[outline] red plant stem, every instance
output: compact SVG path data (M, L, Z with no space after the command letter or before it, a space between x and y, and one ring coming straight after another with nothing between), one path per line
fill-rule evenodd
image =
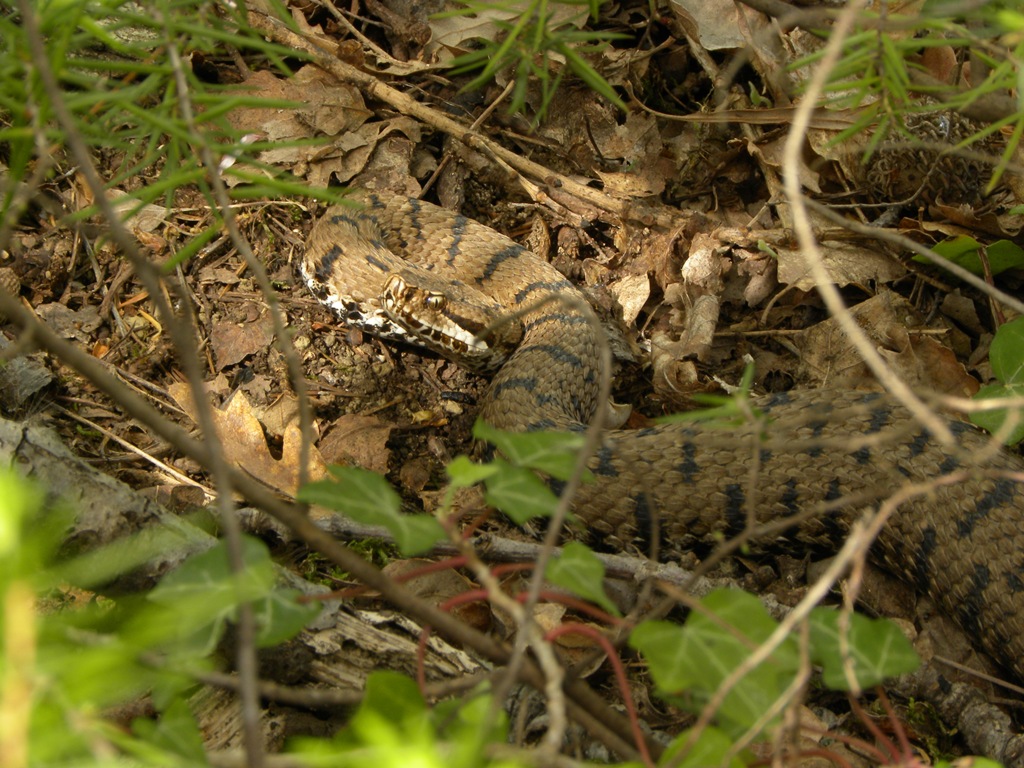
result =
M872 755L880 765L888 765L890 762L890 758L874 745L861 738L844 734L836 733L825 730L803 726L803 731L817 735L825 735L832 740L840 742L853 749L858 749Z
M593 640L603 649L613 669L625 705L637 748L644 763L649 768L654 768L654 763L647 748L647 745L640 727L639 720L629 688L624 667L621 660L608 639L602 634L591 627L577 623L566 623L549 631L545 636L546 640L550 642L563 635L570 634L577 634Z
M877 686L876 691L890 721L892 728L898 739L905 759L909 759L914 753L902 721L895 711L882 686Z
M597 620L612 626L622 625L622 620L593 605L571 595L550 590L543 590L539 593L541 598L551 603L561 604L578 612L586 614ZM522 603L525 599L525 594L519 594L515 598Z
M799 750L792 756L798 760L789 762L786 764L797 764L802 763L802 758L807 757L820 757L830 761L840 768L853 768L849 761L839 754L831 750L824 748L809 748ZM750 768L769 765L773 764L773 759L769 758L762 758L749 763Z
M427 645L432 629L429 624L425 624L421 631L417 647L416 679L422 695L426 698L425 659ZM485 601L488 596L487 591L483 589L475 589L460 594L448 599L438 605L438 609L450 613L452 608L468 603Z
M892 760L898 759L900 752L894 743L878 727L860 705L855 696L847 694L853 712L861 721L883 747L888 750Z

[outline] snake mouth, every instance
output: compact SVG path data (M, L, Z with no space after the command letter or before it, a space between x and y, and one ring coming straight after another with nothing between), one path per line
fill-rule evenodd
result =
M461 302L452 301L441 292L412 285L399 274L389 275L379 298L360 301L356 297L343 295L332 282L321 278L321 270L314 269L305 261L298 269L310 291L318 301L328 307L347 325L385 340L427 349L444 357L458 359L460 364L477 373L491 373L502 366L519 341L521 330L518 326L503 335L488 331L488 326L496 321L496 312L471 307L467 312Z
M366 302L360 302L344 297L328 283L318 279L315 272L309 269L307 264L303 263L300 267L300 272L310 291L318 301L328 307L349 326L381 338L415 345L417 342L401 324L395 322L383 308L374 306Z
M452 283L450 293L420 285L412 285L417 275L390 274L381 293L381 305L390 320L405 331L409 341L432 350L461 364L476 372L490 372L498 369L506 360L518 343L521 333L517 327L510 331L491 331L491 326L500 325L501 312L497 309L466 298L463 286ZM434 286L435 281L424 277Z
M492 353L491 347L481 336L487 325L482 320L470 318L466 313L457 313L455 303L449 301L446 295L441 292L413 287L401 275L391 274L385 284L382 294L382 307L395 322L409 329L412 333L453 354L487 355Z

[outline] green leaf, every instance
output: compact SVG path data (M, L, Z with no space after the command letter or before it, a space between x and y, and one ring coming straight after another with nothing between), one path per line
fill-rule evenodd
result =
M345 766L373 765L379 763L383 766L396 768L409 760L415 760L413 764L440 768L442 764L438 761L436 735L431 725L429 712L415 682L404 675L391 671L374 671L366 680L362 702L345 729L338 734L335 742L344 748L333 761L315 763L320 765ZM310 750L323 753L325 746L322 740L297 740L296 747L303 752Z
M171 622L166 640L177 645L176 651L186 655L211 653L228 622L235 620L239 603L258 600L271 593L275 580L274 568L265 544L247 535L243 539L243 560L246 566L239 575L231 572L226 545L222 542L207 551L188 558L180 567L163 578L147 598L166 610L165 620Z
M576 433L543 431L535 432L510 432L497 429L478 419L473 428L473 434L476 439L491 443L514 465L538 470L558 480L567 481L571 476L575 466L577 453L583 447L584 437ZM585 479L592 476L588 472Z
M495 713L491 699L482 686L471 695L449 699L434 706L431 713L439 735L449 744L451 749L450 766L489 766L500 767L484 757L488 744L507 742L508 719L506 713L499 707ZM505 768L515 768L512 764Z
M696 742L690 745L684 757L680 760L678 755L691 738L692 730L687 729L674 738L660 759L659 765L671 765L677 768L708 768L714 766L727 766L727 768L741 768L747 763L738 755L733 755L728 762L724 762L734 745L734 739L719 729L709 726L702 730Z
M640 623L631 633L629 645L646 657L652 677L660 690L669 693L680 693L695 684L694 678L690 672L684 655L685 633L684 627L673 622L657 620L650 620Z
M321 607L318 602L303 603L298 600L302 593L292 589L275 589L264 600L254 605L254 611L257 624L256 640L259 647L271 647L292 638L321 613Z
M979 252L984 248L990 273L995 276L1009 269L1024 267L1024 249L1009 240L998 240L986 246L972 237L961 235L938 243L932 247L935 252L976 275L985 275L985 270ZM917 255L913 260L923 263L932 263L927 258Z
M88 589L107 583L119 576L145 564L175 548L180 548L189 535L173 524L168 526L149 526L137 532L115 540L106 545L54 564L52 574L54 579Z
M62 541L74 515L69 511L42 510L44 494L36 484L7 468L0 468L0 594L5 583L12 579L25 578L39 574L52 553Z
M1008 385L1024 384L1024 315L1002 325L997 331L990 347L990 361L994 375L1001 382Z
M250 536L244 536L242 557L245 567L238 575L232 573L227 552L227 546L223 541L207 551L191 556L178 568L163 578L158 586L150 592L149 599L157 603L171 604L198 596L204 598L222 595L235 602L264 596L272 588L274 581L273 565L266 544Z
M635 629L629 643L647 658L652 676L663 695L667 695L679 705L696 711L706 703L723 682L778 625L756 598L740 590L717 590L701 601L706 611L693 611L682 628L667 622L644 622ZM794 638L787 638L768 658L749 673L727 694L716 716L718 724L733 736L739 735L753 725L783 692L799 668L798 650ZM689 694L684 700L672 695L684 692Z
M1016 398L1024 396L1024 316L1001 326L997 331L990 347L990 361L993 373L1000 382L984 386L974 395L974 400ZM970 415L971 422L993 433L1001 431L1004 423L1012 417L1016 419L1016 424L1003 441L1008 445L1014 445L1024 440L1024 414L1018 409L1015 415L1009 408L974 413Z
M373 671L366 680L363 699L356 717L361 713L374 711L385 716L397 724L426 717L427 709L418 687L412 679L400 673L388 670Z
M446 538L445 530L436 519L427 515L402 514L401 499L384 478L377 474L360 468L332 465L329 470L336 480L324 480L306 484L296 496L300 501L325 507L340 513L360 523L384 526L394 538L403 555L412 556L429 551L437 542Z
M485 498L488 504L498 509L520 526L535 517L550 517L557 505L558 499L550 489L532 470L512 466L497 458L494 463L501 469L485 482Z
M604 585L605 568L599 558L584 544L577 542L570 542L564 546L559 557L550 561L545 575L548 581L600 606L609 613L615 616L621 615L618 609L605 592Z
M971 422L993 434L999 433L1007 419L1012 417L1016 419L1015 425L1004 440L1005 444L1009 446L1015 445L1024 439L1024 414L1018 408L1015 415L1013 409L1003 408L969 414ZM971 398L977 400L988 399L1003 399L1024 397L1024 385L1007 385L996 383L984 386Z
M179 699L171 703L155 722L148 718L138 718L132 721L132 731L150 745L165 750L168 754L185 758L193 765L209 765L204 747L203 739L191 710L185 702ZM151 753L145 756L152 758L157 757ZM154 766L164 761L153 761Z
M909 641L894 623L885 619L872 619L853 612L851 619L848 638L849 659L854 676L859 686L865 688L879 684L887 678L914 671L920 664L920 660ZM844 673L844 658L840 652L839 612L833 609L818 607L810 613L810 640L812 660L823 666L823 678L826 685L835 690L849 690L849 684Z
M1007 9L1001 9L996 12L995 18L1005 31L1010 32L1024 32L1024 15L1019 11Z
M470 487L487 479L499 471L499 467L491 463L478 464L474 462L465 456L458 456L446 466L445 470L452 486L456 488Z
M939 760L934 764L934 768L1003 768L1002 764L988 758L977 756L970 756L957 759L953 762L946 760Z

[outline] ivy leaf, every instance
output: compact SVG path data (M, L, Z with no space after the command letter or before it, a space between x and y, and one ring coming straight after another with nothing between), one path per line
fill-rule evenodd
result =
M1024 316L1005 324L998 329L990 347L990 361L993 372L999 382L986 385L975 394L974 399L1006 399L1024 396ZM1024 413L1018 412L1014 415L1009 408L974 413L970 415L970 421L992 433L998 432L1011 415L1017 419L1017 423L1004 440L1007 445L1014 445L1024 440Z
M518 764L493 763L487 756L488 744L508 742L508 717L501 708L493 709L493 699L485 693L482 687L465 697L450 698L433 706L431 712L433 722L438 726L439 736L444 738L449 749L447 766L492 766L496 768L516 768Z
M848 640L849 657L855 679L862 689L882 683L885 679L915 670L920 664L920 660L909 641L893 622L883 619L873 619L854 613L851 617ZM839 611L827 608L815 608L810 615L811 660L823 666L823 678L826 685L835 690L849 690L849 684L844 673L844 658L840 652Z
M498 509L520 526L535 517L550 517L556 507L558 499L550 489L533 471L519 467L513 467L499 458L492 463L501 469L485 482L485 500L492 506Z
M436 543L446 537L444 530L436 519L427 515L403 514L401 510L401 499L384 478L377 474L360 468L331 465L328 470L336 480L323 480L307 484L301 488L297 496L300 501L319 505L340 513L360 523L384 526L394 538L401 552L408 556L418 555L430 550Z
M724 762L733 746L735 740L719 729L709 726L702 730L696 742L690 745L684 757L679 758L678 753L690 740L692 729L687 729L678 735L667 748L659 762L660 765L672 765L678 768L704 768L708 766L726 766L730 768L741 768L746 764L740 755L733 755L729 762Z
M453 488L463 488L470 487L489 478L500 470L492 463L475 463L467 457L460 455L447 464L445 470Z
M778 625L756 598L740 590L717 590L702 600L703 611L693 611L682 628L666 622L645 622L637 627L629 642L647 658L651 673L660 690L681 706L696 710L703 706L724 681ZM764 661L743 678L726 696L717 714L717 721L731 736L737 736L753 725L783 692L800 666L795 640L788 638ZM688 692L687 698L676 700L673 694Z
M165 576L149 594L148 599L168 611L168 620L174 622L172 635L179 651L204 654L212 651L228 622L234 620L239 603L259 600L270 593L275 583L274 567L265 544L249 535L242 538L245 569L239 574L232 573L225 543L221 543L206 551L188 558L179 568Z
M605 574L604 565L592 551L580 542L570 542L564 546L559 557L550 561L545 575L548 581L598 605L614 616L622 616L618 609L605 592L603 583Z
M254 610L257 627L256 641L259 647L271 647L290 639L320 614L321 608L317 602L303 603L298 599L303 593L293 589L275 589L265 599L254 606Z
M478 420L474 425L473 434L476 439L486 441L492 444L514 465L541 471L547 475L561 481L567 481L572 474L576 461L576 455L583 445L584 439L581 434L558 432L508 432L494 428L482 420Z
M1003 239L986 245L969 236L961 235L936 244L932 248L935 252L976 275L985 275L985 270L979 254L984 247L986 260L991 274L995 276L1008 269L1024 267L1024 249L1011 241ZM915 256L913 260L931 264L931 261L922 256Z
M149 745L163 749L170 755L186 759L186 764L201 765L209 765L205 751L202 736L190 708L181 698L171 703L161 714L157 721L141 717L133 720L131 726L133 732ZM149 755L154 762L158 762L155 755Z
M393 722L400 723L418 720L426 716L427 712L426 704L415 681L400 673L388 670L371 672L365 683L363 699L356 717L365 712L377 712Z
M264 543L250 536L244 536L242 557L246 568L233 579L226 546L222 541L210 549L190 557L178 568L165 576L149 595L149 599L157 603L168 604L196 596L217 602L222 598L226 602L237 602L259 598L267 594L274 584L275 577L268 549Z
M1016 424L1006 437L1004 441L1006 445L1014 445L1024 440L1024 413L1014 412L1008 408L998 408L970 414L971 422L991 433L995 434L1001 430L1005 421L1012 416L1016 419ZM1024 397L1024 385L1006 385L998 383L993 383L982 387L975 395L973 399L1004 399Z
M385 759L381 766L394 766L413 763L434 768L442 764L434 759L436 752L436 736L430 722L430 714L415 681L397 672L383 670L371 672L365 682L362 701L346 727L335 738L334 743L342 748L341 754L332 754L326 750L323 739L297 739L295 746L298 751L321 756L328 755L333 759L327 762L320 760L313 764L346 766L367 765L367 756L375 756L378 764L383 756L395 756L390 760ZM342 759L343 754L354 749L360 750L353 754L362 756Z
M629 641L630 646L641 653L646 657L651 675L660 691L670 693L681 692L694 685L694 679L689 670L684 655L685 630L682 626L673 622L657 620L648 620L639 624L632 632Z
M1003 325L997 330L990 347L990 361L994 375L1001 382L1008 385L1024 384L1024 317L1019 317L1014 320Z

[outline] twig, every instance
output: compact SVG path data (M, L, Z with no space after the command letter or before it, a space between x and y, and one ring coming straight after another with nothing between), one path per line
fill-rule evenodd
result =
M843 43L852 28L855 17L864 5L864 0L856 0L846 6L838 18L818 68L808 83L804 99L799 106L783 150L783 185L792 213L794 231L824 303L878 380L940 441L947 446L955 445L955 439L947 424L912 391L908 385L893 372L856 322L829 276L825 267L820 247L813 233L805 197L802 192L799 171L804 138L813 109L824 87L825 81L841 55Z

